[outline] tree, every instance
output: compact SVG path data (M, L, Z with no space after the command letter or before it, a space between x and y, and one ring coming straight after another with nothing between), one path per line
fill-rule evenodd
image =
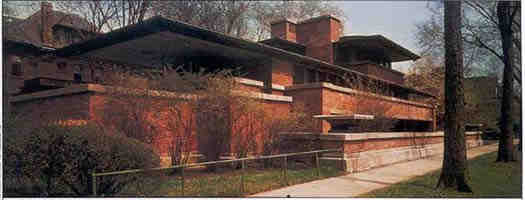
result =
M328 2L306 1L157 1L152 5L154 15L161 15L168 18L180 21L239 38L258 40L267 39L270 35L270 22L284 18L288 18L292 20L302 20L321 15L330 14L338 17L344 20L344 12L339 8Z
M502 161L506 162L514 160L513 153L513 139L512 135L513 127L512 111L513 83L513 72L514 64L512 42L513 44L513 19L519 9L511 7L511 2L507 1L499 1L497 5L498 26L501 34L501 39L503 54L504 69L503 76L503 91L501 111L501 118L500 129L501 131L499 144L497 161Z
M249 31L248 25L249 17L248 12L256 2L244 1L156 1L153 6L153 12L157 15L161 15L168 18L180 21L218 32L237 37L244 38Z
M92 24L93 30L90 31L101 32L104 30L113 30L114 27L111 21L114 20L119 12L118 7L116 1L56 1L55 4L58 9L66 11L70 13L77 13Z
M437 106L437 115L436 119L438 128L442 128L445 110L444 105L444 93L445 71L445 67L438 60L431 56L425 56L417 61L410 67L409 71L405 76L405 84L410 87L424 91L432 94L436 96L436 98L430 98L426 99L426 103Z
M152 1L148 0L122 0L120 1L56 1L55 4L58 9L69 13L78 14L90 22L93 26L93 31L98 32L107 31L111 31L117 28L122 27L140 22L147 18L150 14L150 11L152 7Z
M436 187L442 186L446 188L451 188L456 187L459 192L472 192L466 180L467 169L466 148L464 120L463 71L463 55L461 37L461 1L445 1L444 15L445 33L445 64L446 68L445 79L445 118L444 157L442 171Z
M270 23L284 18L294 21L302 21L316 16L327 15L331 15L337 17L341 20L343 25L346 18L344 11L330 2L322 1L271 1L269 2L260 2L253 5L252 14L256 25L252 34L251 38L255 40L262 40L270 37L271 27Z
M462 39L464 43L465 61L465 75L484 75L495 72L499 74L504 67L499 67L504 62L501 47L500 36L494 34L499 28L495 1L483 1L467 0L462 7L463 12L462 17ZM422 50L422 54L426 55L430 55L443 61L444 50L443 47L443 25L440 20L443 15L443 9L441 3L437 3L430 4L429 8L432 14L431 18L418 24L416 36L419 46ZM513 52L515 56L514 71L513 78L517 83L521 85L521 38L517 33L512 42L516 51ZM512 28L515 33L520 32L521 28L521 22L518 14L512 21ZM514 98L521 102L519 95ZM494 60L500 60L502 63L495 63ZM517 13L521 8L517 7Z

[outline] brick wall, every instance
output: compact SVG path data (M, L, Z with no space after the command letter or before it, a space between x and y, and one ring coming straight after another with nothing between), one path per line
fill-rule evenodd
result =
M81 120L85 123L92 122L103 126L111 133L117 133L117 126L125 127L129 130L136 126L137 130L152 134L143 134L151 137L146 142L151 144L154 149L163 159L163 164L169 164L169 160L165 160L169 155L169 150L173 137L183 138L189 141L189 151L196 152L200 149L198 140L196 136L197 132L195 120L188 120L195 116L187 105L188 100L179 100L176 108L182 110L180 118L167 104L173 105L174 100L158 98L143 100L145 98L120 97L89 90L88 92L65 94L55 94L42 100L30 99L25 101L15 102L16 110L28 115L27 119L38 124L42 119L51 120ZM265 100L257 100L265 114L264 118L251 118L243 113L236 113L235 115L241 116L232 127L231 150L247 141L255 141L255 152L261 152L264 144L264 134L267 134L267 129L262 123L266 117L276 118L286 116L290 113L291 103L283 101ZM50 90L25 95L27 96L39 93L52 93ZM169 122L175 122L184 125L175 127ZM128 110L134 110L139 112L128 113ZM141 120L148 123L140 125Z
M414 105L407 103L390 100L372 97L368 97L357 94L351 94L331 89L321 85L324 83L319 83L315 84L303 84L304 88L289 88L285 93L285 95L294 97L294 104L300 103L305 105L310 112L314 115L324 114L325 115L332 114L333 111L342 112L346 114L368 114L377 116L382 115L393 118L414 120L431 121L433 120L433 111L431 107L425 106ZM331 128L329 123L323 120L315 131L328 132ZM383 97L388 99L390 97Z
M303 106L306 112L308 112L310 116L317 115L322 113L322 91L318 89L312 88L307 89L293 90L289 90L285 91L285 96L293 96L293 104L296 106ZM304 130L307 131L322 131L323 124L327 122L316 121L317 124L314 129L310 130Z
M179 133L175 133L169 127L169 120L176 120L179 118L169 117L174 113L164 109L168 107L162 105L168 103L168 100L159 100L153 110L149 111L143 114L148 115L149 122L155 124L155 130L159 133L155 137L152 144L157 153L162 157L168 156L169 149L172 136L186 137L189 133L183 133L183 128L177 129ZM251 116L247 116L243 113L236 113L231 116L243 116L235 120L236 124L232 125L232 133L230 149L235 150L238 145L243 145L248 141L255 141L255 152L261 152L264 143L262 135L267 133L262 124L262 119L256 119ZM109 113L118 113L117 109L122 108L114 101L108 106L109 98L107 95L98 94L91 96L91 113L91 119L97 121L105 120L103 116ZM292 104L285 102L281 102L266 100L261 100L261 105L267 116L274 116L276 117L288 115ZM183 111L183 118L186 123L184 127L193 127L191 145L191 152L198 152L200 148L198 143L196 125L189 126L189 117L195 117L189 107L179 108ZM234 108L231 109L235 112ZM184 106L184 103L180 105Z
M354 65L348 68L354 70L382 79L396 83L402 85L404 84L404 74L400 72L391 69L387 69L376 64L368 63L364 64Z
M274 60L272 64L272 82L273 84L277 84L285 86L289 86L293 84L293 82L294 64L292 62L288 61Z
M90 93L83 93L79 94L67 95L49 98L32 100L28 101L12 102L12 109L21 114L24 119L27 120L27 125L30 126L34 125L37 126L43 122L61 120L89 120L90 117L89 108Z
M307 47L305 52L306 56L308 56L322 60L329 63L334 63L334 49L332 43L338 40L341 33L341 28L340 21L332 17L328 16L322 16L320 17L314 18L298 23L296 27L297 37L297 42Z
M323 88L322 91L323 107L322 114L330 114L334 110L344 111L349 114L366 114L378 116L385 115L383 116L399 119L421 120L428 121L432 121L433 117L432 108L410 105L403 103L389 101L371 97L366 97L358 95L351 95L329 89ZM329 123L323 123L323 132L327 132L330 128Z
M271 23L271 34L272 38L275 37L294 42L296 42L296 24L292 22L285 20L280 21Z

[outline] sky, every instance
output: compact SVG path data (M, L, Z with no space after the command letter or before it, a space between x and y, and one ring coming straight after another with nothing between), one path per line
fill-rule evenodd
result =
M419 53L415 39L416 23L423 21L429 18L431 14L427 7L428 1L342 1L333 3L342 8L347 18L345 24L345 35L365 35L380 34L384 36L417 54ZM406 73L412 61L404 62L393 63L393 68Z

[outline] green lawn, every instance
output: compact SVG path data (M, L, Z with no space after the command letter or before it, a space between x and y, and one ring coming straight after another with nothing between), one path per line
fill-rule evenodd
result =
M473 193L461 193L451 190L444 190L435 188L440 174L440 170L428 173L400 183L385 188L379 189L360 196L362 197L398 198L423 197L450 197L473 198L521 198L522 194L522 173L521 169L522 165L520 161L508 163L495 163L497 152L493 152L475 158L469 161L469 180Z
M140 196L142 193L145 196L179 197L183 196L198 197L213 197L217 196L226 197L239 197L280 188L287 186L284 177L283 171L279 168L255 169L251 168L244 171L244 192L241 192L241 170L233 170L223 173L206 173L190 178L186 178L184 182L184 193L182 193L182 182L179 176L161 176L153 178L146 178L141 180L139 185L132 184L118 196ZM344 172L333 167L325 165L320 170L322 176L317 176L317 172L316 168L293 169L292 166L287 172L288 185L292 185L330 177L339 176L344 174Z

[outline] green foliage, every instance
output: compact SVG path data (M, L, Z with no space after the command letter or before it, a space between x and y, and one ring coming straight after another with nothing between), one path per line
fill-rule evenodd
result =
M5 133L4 141L6 145L4 151L4 174L5 178L4 191L9 196L68 196L89 195L89 178L92 172L103 172L139 168L149 168L159 165L159 158L151 149L144 144L136 140L106 132L102 129L91 126L66 127L51 125L36 128L25 133L18 134L14 128ZM107 195L117 193L127 184L133 181L137 177L114 178L110 177L97 181L97 193Z

